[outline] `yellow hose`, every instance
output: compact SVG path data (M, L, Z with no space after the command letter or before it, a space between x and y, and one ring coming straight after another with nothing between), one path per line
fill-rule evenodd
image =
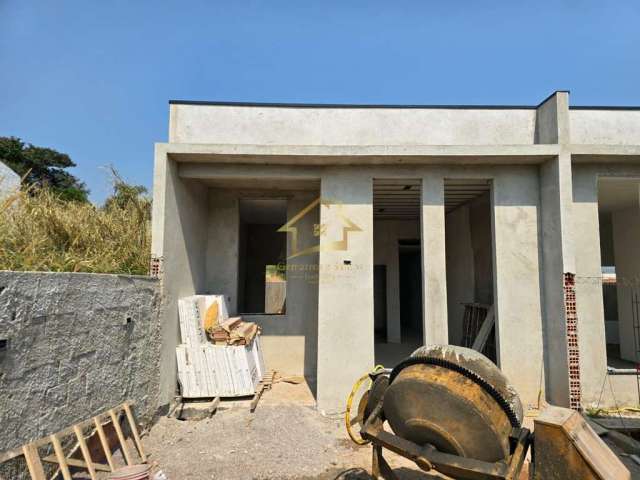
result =
M365 374L358 379L353 386L351 391L347 398L345 416L345 424L348 435L353 442L359 445L364 445L370 442L356 435L352 428L350 415L354 397L357 392L365 381L369 380L369 385L367 389L368 391L371 387L371 381L370 374L384 369L384 366L380 365L376 365L372 371Z

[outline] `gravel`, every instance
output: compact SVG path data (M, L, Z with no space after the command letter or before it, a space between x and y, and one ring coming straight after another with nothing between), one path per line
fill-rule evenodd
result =
M256 479L333 479L344 468L365 466L370 459L370 448L363 447L359 448L347 440L341 418L326 418L309 406L289 405L260 405L252 415L247 408L235 408L219 411L211 418L199 421L183 421L164 417L159 420L144 439L145 448L166 474L169 480L208 479L243 480ZM357 472L342 478L360 479L369 477Z

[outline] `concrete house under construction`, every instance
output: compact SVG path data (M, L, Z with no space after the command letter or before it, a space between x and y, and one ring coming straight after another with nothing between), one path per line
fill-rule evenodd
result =
M492 358L516 387L525 405L536 407L541 398L558 405L573 406L612 402L611 389L619 403L637 403L635 364L640 361L640 127L640 108L570 106L568 92L556 92L537 106L420 106L253 104L171 101L169 141L155 146L152 260L162 280L163 304L162 402L169 402L176 389L175 347L178 340L178 298L201 293L224 294L230 311L262 326L266 366L290 374L304 374L315 391L319 410L338 412L354 380L380 362L390 367L422 343L468 343L469 312L480 305L496 319L489 340ZM611 385L601 394L609 367Z

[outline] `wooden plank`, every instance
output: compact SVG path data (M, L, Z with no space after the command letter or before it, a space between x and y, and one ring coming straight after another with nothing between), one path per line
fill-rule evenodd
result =
M73 428L75 434L86 465L86 467L89 473L91 480L97 480L96 474L90 454L89 450L87 445L81 428L76 425Z
M32 480L46 480L46 476L44 472L43 466L39 455L37 447L34 443L30 443L23 446L22 451Z
M494 308L492 305L488 310L484 321L473 343L472 349L477 351L481 353L486 344L488 338L491 332L495 319L494 312Z
M69 466L73 467L80 468L87 470L87 463L82 460L76 458L66 457L66 462ZM92 462L93 468L97 471L108 472L112 471L108 465L99 463ZM59 461L55 455L52 455L42 458L42 461L59 465ZM56 478L57 474L54 474L51 478Z
M74 427L76 426L82 429L94 424L94 418L89 418L70 427L68 427L55 433L59 437L63 437L74 433ZM0 464L4 463L12 459L24 454L23 445L10 450L0 453ZM50 436L48 435L36 440L31 443L37 447L39 447L50 444ZM97 415L98 419L108 416L109 412L104 412ZM123 409L122 405L118 405L114 410L119 411Z
M94 424L107 461L111 471L115 471L115 466L113 460L110 446L108 441L101 421L98 417L94 417Z
M275 371L270 371L260 383L254 397L251 402L250 407L250 412L254 412L261 397L264 392L265 391L271 388L275 377L276 373Z
M108 411L111 418L113 426L115 430L119 440L121 449L126 461L127 465L133 465L132 459L130 453L126 444L126 440L123 433L115 411L112 409Z
M54 449L55 455L56 460L59 465L60 472L62 475L64 480L71 480L71 474L67 463L67 459L64 453L62 446L58 437L54 434L50 436L51 442ZM47 461L46 457L43 461Z
M133 437L135 445L139 453L142 462L145 463L147 462L147 457L144 452L140 437L136 423L132 412L129 405L126 402L123 406Z

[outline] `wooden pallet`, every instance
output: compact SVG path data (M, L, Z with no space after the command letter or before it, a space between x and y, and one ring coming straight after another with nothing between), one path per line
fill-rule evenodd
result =
M110 424L115 431L117 438L117 448L121 450L127 465L134 465L134 460L126 444L125 437L120 424L120 418L123 413L128 422L132 435L134 443L142 463L147 463L147 457L143 450L140 437L130 403L126 402L92 418L76 424L68 428L6 452L0 453L0 464L20 456L24 456L30 476L32 480L47 480L42 462L57 464L59 469L59 473L64 480L72 480L70 467L83 469L89 472L91 480L97 480L96 471L112 472L116 469L112 455L112 451L105 432L105 427ZM90 428L98 437L108 464L95 463L92 459L85 435L83 431ZM82 460L66 455L61 442L62 438L70 435L75 436L80 451L82 455ZM54 454L41 458L38 449L51 444Z

